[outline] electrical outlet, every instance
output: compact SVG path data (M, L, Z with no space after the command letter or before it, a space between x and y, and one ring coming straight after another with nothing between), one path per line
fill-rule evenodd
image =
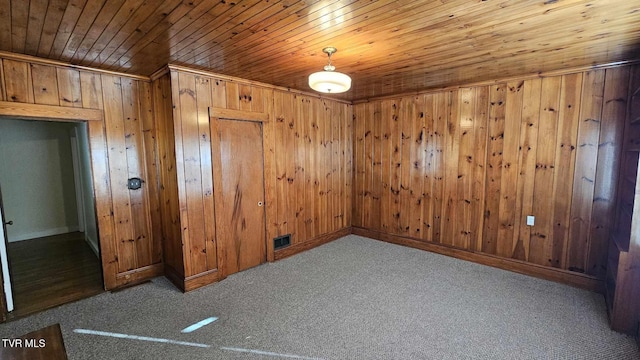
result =
M535 222L535 216L533 216L529 215L528 217L527 215L527 219L526 224L529 226L534 226Z

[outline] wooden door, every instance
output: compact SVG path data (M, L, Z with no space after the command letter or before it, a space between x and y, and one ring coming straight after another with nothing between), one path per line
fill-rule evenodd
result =
M214 170L216 182L216 227L222 231L218 239L222 253L222 271L224 276L256 266L266 261L263 148L262 133L262 124L258 122L231 120L217 120L213 118L212 127L217 130L219 145L219 166Z

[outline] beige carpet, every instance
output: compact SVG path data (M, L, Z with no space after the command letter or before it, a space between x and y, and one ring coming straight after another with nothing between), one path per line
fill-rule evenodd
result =
M276 263L266 264L232 276L222 282L185 294L180 293L164 278L116 293L107 293L48 311L16 322L0 325L0 336L7 338L60 322L70 359L522 359L640 359L640 353L633 338L608 330L603 295L430 253L355 236L347 237ZM216 321L190 333L182 333L181 329L210 317L218 317Z

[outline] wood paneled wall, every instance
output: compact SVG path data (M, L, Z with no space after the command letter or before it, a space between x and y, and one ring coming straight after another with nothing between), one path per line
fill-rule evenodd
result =
M227 245L216 243L227 240L216 238L214 198L214 170L211 157L210 109L228 109L268 115L268 121L263 122L266 217L267 257L269 261L309 248L332 238L335 233L347 233L350 226L351 206L352 152L351 105L341 102L326 100L259 85L218 78L212 74L172 68L170 78L164 76L154 82L157 103L156 108L169 109L169 87L173 106L173 119L158 115L159 124L162 189L162 212L171 221L165 221L165 262L174 281L181 283L185 289L189 287L189 281L218 269L216 250ZM274 252L272 238L291 233L291 247Z
M90 143L101 253L103 263L105 287L109 289L161 273L162 253L160 231L161 222L160 218L156 161L155 128L150 82L114 74L87 71L17 58L1 58L0 63L0 100L10 102L103 110L103 121L89 121ZM132 177L140 177L145 181L141 190L127 190L127 180ZM55 113L51 113L51 118L56 118Z
M353 226L374 231L537 265L602 278L606 264L608 234L611 229L629 83L629 66L564 75L379 100L354 105L354 201ZM526 226L527 215L535 216L535 226Z

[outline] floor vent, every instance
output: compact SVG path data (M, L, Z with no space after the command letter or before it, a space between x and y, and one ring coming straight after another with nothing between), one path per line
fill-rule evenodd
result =
M273 239L274 243L274 250L277 250L286 247L290 245L291 238L291 234L287 234L287 235L280 236Z

